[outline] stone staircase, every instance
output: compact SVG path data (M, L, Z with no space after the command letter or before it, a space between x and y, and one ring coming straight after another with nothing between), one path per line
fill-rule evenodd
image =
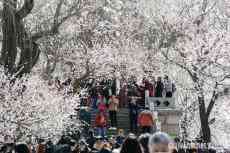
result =
M129 129L129 122L130 124L129 117L129 113L127 108L122 108L117 112L118 128L119 129L125 129L123 130L128 131ZM95 120L96 112L95 110L91 110L91 126L95 126L94 125ZM109 126L110 126L110 122L111 123L109 119L109 114L107 111L108 121Z
M157 110L158 114L158 118L161 123L161 130L170 134L178 134L179 132L179 121L182 114L183 113L179 110L175 109L168 108L170 109L159 109ZM118 129L123 129L126 134L127 132L128 134L130 125L129 116L129 112L127 108L120 108L117 114L118 125ZM91 126L93 129L96 113L96 111L95 110L91 110ZM111 135L115 135L117 131L118 130L108 130L108 134ZM109 115L107 112L108 118L108 125L109 123L110 125ZM109 127L111 125L107 126Z
M130 111L126 108L121 108L123 109L120 109L117 115L118 123L118 128L123 129L126 131L128 131L130 127L129 112Z

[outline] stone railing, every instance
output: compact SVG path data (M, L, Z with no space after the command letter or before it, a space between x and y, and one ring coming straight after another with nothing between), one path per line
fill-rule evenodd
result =
M146 97L145 100L145 105L149 107L151 110L166 109L170 109L168 108L174 109L175 107L175 97L170 98L158 97Z
M173 135L178 135L179 133L179 122L182 115L182 111L179 109L175 107L175 97L170 98L160 97L145 97L145 105L148 106L153 113L153 115L157 118L156 127L157 125L157 130L163 131Z

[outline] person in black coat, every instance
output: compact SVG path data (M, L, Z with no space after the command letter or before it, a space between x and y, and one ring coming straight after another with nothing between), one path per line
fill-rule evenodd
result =
M121 153L142 153L142 151L140 143L138 141L136 136L132 134L128 134L130 135L127 137L122 145L120 152Z
M164 83L163 85L162 78L160 77L158 77L156 84L155 98L156 97L163 97Z
M137 103L136 104L136 99L133 97L131 97L129 104L129 111L130 127L130 131L135 133L137 132L137 128L138 112L138 108L139 110Z
M140 137L138 139L139 142L143 149L143 153L149 153L149 150L148 145L149 139L151 135L148 133L147 133L140 135Z
M19 144L15 146L15 152L18 153L30 153L30 151L26 144Z
M96 141L96 138L95 138L93 130L90 130L88 136L87 140L86 141L90 149L92 149Z

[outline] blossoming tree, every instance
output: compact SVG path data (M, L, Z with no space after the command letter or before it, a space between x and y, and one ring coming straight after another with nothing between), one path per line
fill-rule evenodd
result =
M78 98L73 96L67 95L66 93L57 91L54 85L48 85L47 82L42 80L38 75L34 75L21 78L22 79L17 79L4 75L2 68L1 70L0 93L1 97L0 110L1 110L0 119L0 136L2 139L7 137L10 138L16 142L25 140L28 135L40 138L50 138L53 140L57 140L63 133L69 125L70 121L70 115L75 114L74 108L76 108L78 104Z

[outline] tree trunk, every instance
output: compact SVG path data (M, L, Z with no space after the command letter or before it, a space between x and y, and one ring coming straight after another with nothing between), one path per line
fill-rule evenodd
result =
M38 60L40 52L40 50L38 46L35 41L31 39L31 38L27 33L25 29L25 27L23 23L23 18L25 18L31 11L33 7L33 0L24 0L24 4L22 8L18 11L17 10L17 0L4 0L3 16L2 21L3 19L3 24L2 29L3 33L3 37L2 54L3 64L7 73L14 74L16 74L16 76L21 76L26 73L29 73ZM19 63L17 66L15 62L17 55L20 53L17 49L18 47L21 51L20 56Z
M23 22L19 19L17 17L17 34L18 34L17 38L18 42L18 46L21 50L20 57L19 66L18 64L17 71L19 72L19 76L23 75L21 74L29 73L38 60L40 52L40 50L37 43L29 37L25 29Z
M3 34L2 51L2 55L3 63L5 68L9 73L13 73L15 68L15 63L17 52L17 39L15 19L15 11L16 7L15 4L12 3L16 1L13 1L13 2L6 0L4 0L3 12L2 19L3 23L2 28ZM12 6L13 8L13 9L11 8Z
M202 138L205 143L207 143L211 142L211 133L208 120L208 115L207 117L206 111L204 97L202 96L200 97L198 97L199 105L199 112L201 124Z
M193 75L191 76L193 81L195 85L195 89L197 90L198 94L199 111L200 121L201 125L202 139L205 143L207 143L211 142L211 132L209 124L209 117L206 110L205 103L205 98L203 88L202 89L203 84L201 83L200 82L199 78L197 77L197 73L193 73L195 74L191 74ZM198 68L194 67L194 71L198 70L196 69Z

